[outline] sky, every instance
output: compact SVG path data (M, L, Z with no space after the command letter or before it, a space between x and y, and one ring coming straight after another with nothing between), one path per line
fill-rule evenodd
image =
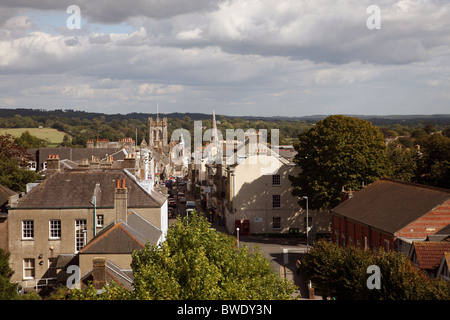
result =
M450 114L450 0L369 0L141 0L127 1L91 0L1 0L0 5L0 115L3 108L70 109L111 114L136 112L149 113L194 112L241 116L296 116L342 114L367 115L416 114ZM79 13L68 9L73 5L79 7ZM74 23L79 20L79 29Z

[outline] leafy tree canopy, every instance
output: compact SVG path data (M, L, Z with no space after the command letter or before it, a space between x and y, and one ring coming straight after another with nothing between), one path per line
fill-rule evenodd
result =
M450 299L450 287L443 279L430 279L423 271L418 268L402 253L392 251L388 253L381 249L377 251L364 250L351 247L344 249L336 244L319 240L303 258L300 269L312 283L314 287L321 289L325 297L334 297L340 300L422 300L427 299L434 300L439 299L446 300ZM368 276L372 275L367 273L367 268L371 265L378 266L380 271L380 289L369 289L367 285Z
M294 189L292 193L295 196L308 196L310 205L312 209L327 208L332 208L340 202L341 192L343 187L347 190L359 190L363 184L368 184L378 179L383 173L386 167L386 158L384 137L380 129L374 126L368 121L340 115L330 116L319 122L310 129L299 135L299 141L296 145L297 154L294 160L303 170L299 175L290 177ZM304 206L304 201L299 202Z
M295 288L292 283L280 278L277 274L273 272L269 262L258 249L252 250L244 246L236 247L235 238L210 229L210 224L204 217L194 211L190 216L176 221L169 229L166 242L159 246L147 246L144 250L134 251L132 266L135 278L135 292L138 299L184 299L188 300L205 299L289 299Z

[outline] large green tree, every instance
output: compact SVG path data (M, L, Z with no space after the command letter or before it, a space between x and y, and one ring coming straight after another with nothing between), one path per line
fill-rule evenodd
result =
M298 176L290 176L293 188L292 195L297 196L308 196L310 207L314 209L325 208L332 208L341 201L341 192L343 187L347 190L359 190L363 184L368 184L376 180L383 175L387 163L386 159L385 146L383 135L379 128L374 126L368 121L341 115L334 115L326 118L299 135L299 141L295 147L297 151L294 161L302 169ZM299 202L304 205L305 200Z
M71 290L68 299L102 299L106 300L115 299L148 300L250 300L291 299L295 288L292 282L278 276L272 269L269 262L257 248L251 249L241 244L238 248L234 237L210 229L210 224L206 218L194 211L189 217L179 218L169 228L166 241L157 246L147 245L144 249L135 251L132 256L132 268L134 276L134 290L130 292L117 285L112 285L105 287L103 293L99 295L91 284L86 290Z
M422 154L418 165L419 169L419 177L417 178L418 182L424 183L445 188L450 188L450 138L439 133L434 133L423 138L419 141L421 148L420 150Z
M235 238L210 229L210 224L205 218L195 212L186 218L179 219L169 228L166 241L160 246L147 247L143 250L134 252L132 266L135 279L134 283L136 298L141 299L183 299L187 300L208 299L289 299L295 288L293 284L285 279L280 278L272 269L269 262L258 249L251 250L243 246L237 248Z

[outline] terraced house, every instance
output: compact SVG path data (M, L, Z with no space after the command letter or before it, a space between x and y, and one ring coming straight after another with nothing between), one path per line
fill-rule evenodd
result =
M140 219L157 229L159 237L155 242L163 241L168 228L166 197L160 193L143 188L127 170L93 170L85 171L74 170L56 172L23 196L13 197L8 213L8 248L11 253L10 264L15 272L11 280L21 283L23 287L32 287L37 285L44 285L50 280L63 279L67 265L77 264L78 253L104 229L111 229L111 225L122 221L126 222L128 213L133 210L133 216L139 215Z

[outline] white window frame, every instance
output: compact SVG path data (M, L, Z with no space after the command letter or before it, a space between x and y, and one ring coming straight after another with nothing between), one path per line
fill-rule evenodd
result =
M85 219L76 219L75 222L75 252L77 252L83 248L86 244L87 243L86 239L87 225L87 220Z
M60 240L61 238L61 220L57 219L53 219L49 220L49 239L52 240ZM56 232L57 236L53 236ZM59 237L58 235L59 233Z
M26 220L22 220L22 240L34 240L34 220L30 219L24 219Z
M96 227L103 227L104 225L104 215L102 214L98 215L97 216Z
M24 258L23 261L23 279L27 280L30 279L35 279L35 259L33 258ZM31 276L27 276L27 272L28 273L31 272Z

